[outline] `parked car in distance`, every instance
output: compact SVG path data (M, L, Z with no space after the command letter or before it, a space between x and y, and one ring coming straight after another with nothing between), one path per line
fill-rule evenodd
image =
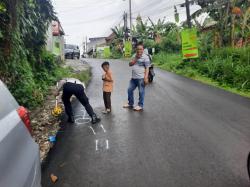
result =
M65 44L64 49L64 53L66 60L67 58L74 59L76 57L78 60L80 57L80 50L78 46L76 45L69 44Z
M15 99L1 80L0 81L0 146L0 187L41 187L41 173L40 154L38 145L31 136L31 128L29 114L27 110L23 107L19 105Z

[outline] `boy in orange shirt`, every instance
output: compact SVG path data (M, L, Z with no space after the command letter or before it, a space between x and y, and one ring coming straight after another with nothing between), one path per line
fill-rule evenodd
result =
M105 114L107 114L111 112L111 93L113 90L113 80L112 73L110 69L110 65L109 62L104 62L102 65L102 67L104 71L104 73L102 77L103 83L103 96L105 108L106 109L102 112Z

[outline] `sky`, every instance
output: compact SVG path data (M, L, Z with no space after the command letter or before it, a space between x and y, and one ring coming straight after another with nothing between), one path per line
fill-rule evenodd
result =
M122 18L124 11L128 12L129 8L129 0L52 0L53 5L58 17L65 32L66 43L81 45L86 38L97 37L106 37L111 34L111 28L120 24L122 26L123 23ZM185 0L132 0L132 17L134 24L139 13L144 20L150 17L153 21L157 21L160 18L166 17L166 21L170 21L174 22L174 6L185 2ZM180 15L180 21L186 20L186 9L179 6L176 7ZM199 9L199 6L194 5L190 8L192 13Z

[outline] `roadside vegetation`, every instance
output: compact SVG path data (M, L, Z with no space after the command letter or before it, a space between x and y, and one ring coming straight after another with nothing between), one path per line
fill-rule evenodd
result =
M63 78L70 77L78 79L86 84L90 81L91 77L91 69L89 68L85 69L87 70L80 71L76 71L70 67L62 67L64 68L60 68L59 73L60 71L60 76L59 74L58 78Z
M55 84L58 79L65 77L75 76L83 80L88 79L89 73L81 73L76 75L68 68L63 68L61 63L63 63L45 49L48 27L52 20L57 20L50 0L28 0L30 1L22 0L18 1L14 0L6 0L0 2L0 78L8 87L14 96L20 104L30 109L40 105L44 102L45 97L49 91L49 87Z
M155 23L149 18L144 22L140 16L137 17L137 23L131 32L139 41L143 41L146 48L155 48L155 53L153 57L153 61L155 65L162 69L186 76L205 83L222 88L235 93L245 96L250 97L250 9L250 2L245 0L222 0L218 1L214 0L196 1L202 8L192 15L192 25L198 30L199 45L199 59L182 60L181 41L181 31L187 27L187 22L179 23L178 16L178 8L175 6L175 11L176 23L168 22L164 19L160 19ZM124 29L116 27L113 31L117 37L112 46L122 46L121 42L124 37L121 31ZM208 13L207 18L201 23L196 20L203 13Z

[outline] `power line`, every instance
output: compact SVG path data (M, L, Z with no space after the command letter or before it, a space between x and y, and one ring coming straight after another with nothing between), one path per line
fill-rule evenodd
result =
M87 23L100 21L103 20L110 18L116 18L118 13L114 13L103 17L96 18L91 20L81 21L73 23L68 23L70 24L65 23L67 24L64 23L64 25L70 25L68 26L73 25L78 25Z
M87 5L88 6L84 6L72 7L69 9L61 11L59 11L60 14L65 13L72 12L77 9L80 10L78 9L82 10L80 9L86 9L94 7L93 6L94 5L95 7L99 6L97 7L103 7L112 5L114 3L111 1L107 2L104 2L106 3L102 2L103 3L105 4L96 3L98 4L94 4L96 5L93 4L92 6Z
M174 5L169 6L168 4L158 4L157 7L152 7L147 11L148 10L143 11L145 10L141 10L134 12L134 14L137 13L143 13L144 11L144 14L156 13L162 11L164 11L174 8L174 6L176 6L180 5L181 2L180 1ZM182 1L183 3L183 0ZM161 7L158 7L159 6Z
M111 32L111 28L113 28L113 27L121 24L123 20L123 17L122 17L116 21L111 25L109 29L108 28L106 32L105 30L105 35L104 33L105 36L109 34Z
M152 14L149 16L140 16L145 19L146 18L151 17L149 18L153 18L157 16L160 17L158 16L164 13L164 12L160 13ZM186 15L186 11L184 10L183 10L179 12L179 15L184 15L182 16ZM169 15L170 16L162 16L162 18L174 18L174 14L173 16Z

